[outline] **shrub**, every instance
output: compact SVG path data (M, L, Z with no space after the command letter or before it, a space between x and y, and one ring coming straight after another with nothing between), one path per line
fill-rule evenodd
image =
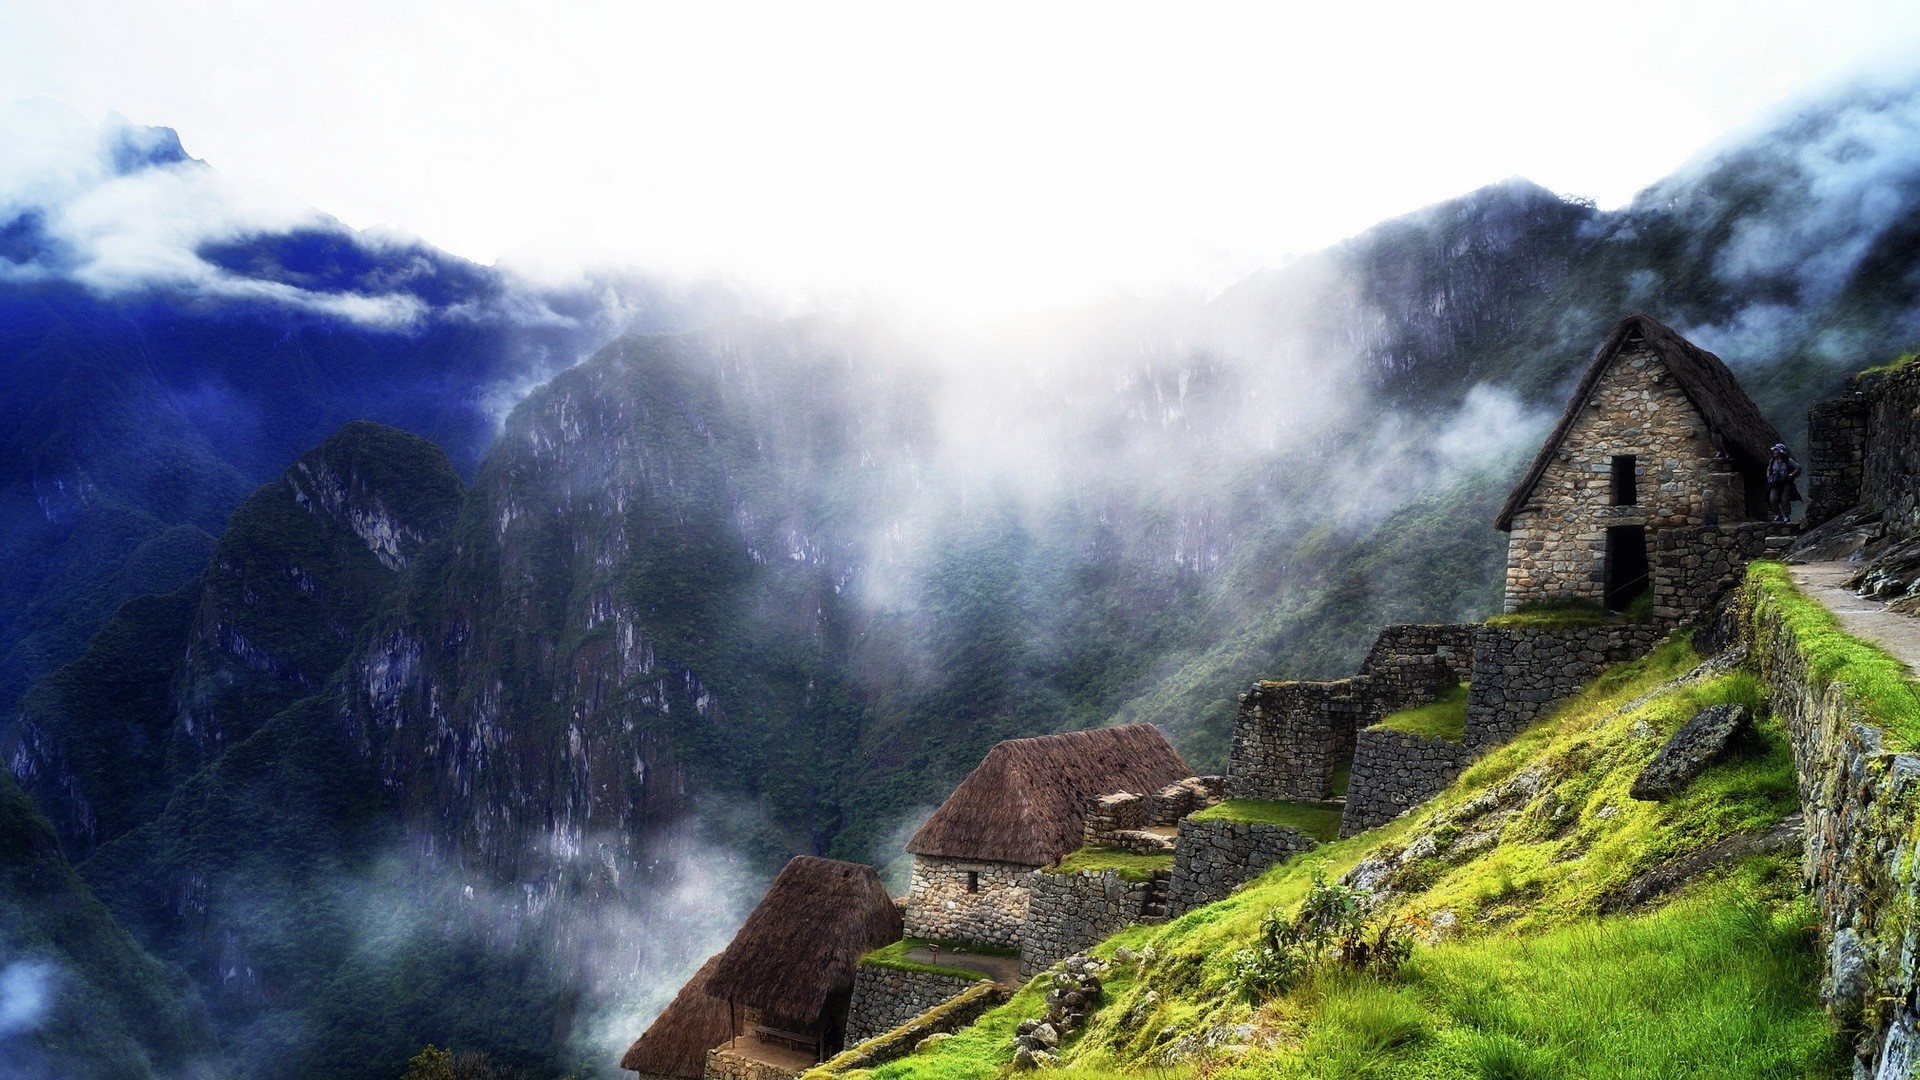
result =
M1257 1001L1289 991L1310 973L1325 969L1340 969L1383 976L1392 975L1412 952L1403 919L1374 915L1374 896L1366 889L1328 882L1317 869L1309 890L1291 919L1273 909L1262 918L1258 947L1236 951L1229 963L1229 984L1248 1001Z

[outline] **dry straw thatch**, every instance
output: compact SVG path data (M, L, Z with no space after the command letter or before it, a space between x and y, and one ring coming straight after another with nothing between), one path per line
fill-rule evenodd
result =
M621 1058L620 1067L643 1075L694 1080L704 1075L706 1051L727 1041L732 1035L728 1002L707 993L706 983L722 954L715 954L684 984L674 999Z
M1047 866L1080 847L1086 810L1091 799L1121 791L1148 795L1194 772L1154 726L1142 724L1004 741L996 745L906 845L911 854L1036 866Z
M1649 316L1637 313L1626 316L1612 329L1579 383L1560 420L1518 485L1513 489L1496 518L1496 527L1508 532L1610 364L1629 343L1644 342L1667 367L1745 479L1751 516L1765 515L1764 472L1772 445L1782 440L1778 432L1744 391L1733 373L1719 357L1692 344L1674 330Z
M710 996L765 1011L771 1021L806 1029L819 1024L829 999L850 992L859 959L867 953L902 938L902 918L876 871L870 866L810 856L796 856L785 866L729 945L715 961L705 984Z

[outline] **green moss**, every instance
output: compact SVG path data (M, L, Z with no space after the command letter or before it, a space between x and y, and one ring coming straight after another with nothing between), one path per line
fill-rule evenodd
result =
M1797 590L1783 564L1757 561L1748 567L1746 600L1748 624L1758 637L1770 634L1769 623L1777 623L1793 635L1794 645L1805 662L1806 676L1815 686L1839 691L1886 731L1893 749L1905 750L1920 746L1920 689L1903 663L1875 645L1847 633L1828 609Z
M1909 351L1881 364L1862 369L1858 374L1886 374L1901 370L1913 364L1920 355L1920 351Z
M1330 841L1338 836L1342 810L1338 807L1312 803L1242 799L1230 799L1193 815L1196 821L1216 820L1264 823L1290 827L1320 842Z
M1434 738L1441 738L1457 744L1464 737L1469 684L1461 683L1436 702L1397 711L1374 724L1375 728Z
M1107 847L1084 847L1044 870L1048 873L1067 874L1084 871L1093 872L1114 871L1123 881L1140 882L1149 880L1157 873L1172 870L1173 858L1171 853L1144 855Z

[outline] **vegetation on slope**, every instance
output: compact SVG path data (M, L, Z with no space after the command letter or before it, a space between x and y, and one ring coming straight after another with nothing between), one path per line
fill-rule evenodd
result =
M1429 737L1440 738L1457 743L1464 737L1469 684L1461 683L1435 702L1396 711L1375 724L1376 728Z
M1046 868L1046 872L1063 874L1112 871L1125 881L1138 882L1150 880L1156 872L1171 871L1173 860L1172 853L1154 854L1140 854L1109 847L1084 847L1064 857L1057 865Z
M1790 857L1752 854L1665 898L1647 886L1648 872L1728 838L1761 836L1798 808L1791 754L1751 675L1719 665L1701 666L1686 641L1671 641L1643 660L1611 670L1573 702L1475 765L1417 815L1295 857L1230 898L1159 927L1133 927L1094 950L1110 958L1123 945L1141 961L1111 964L1103 1008L1064 1053L1064 1072L1094 1076L1146 1068L1152 1074L1280 1077L1842 1076L1843 1047L1816 1002L1818 960ZM1413 928L1419 945L1392 976L1321 969L1281 994L1250 1002L1235 991L1236 955L1256 941L1271 913L1292 913L1323 873L1374 890L1382 912ZM1633 801L1626 790L1667 737L1704 705L1731 701L1760 710L1753 735L1668 803ZM1012 1059L1011 1028L1043 1007L1031 987L971 1032L874 1071L873 1080L969 1080L994 1074Z
M1806 662L1806 679L1820 687L1844 687L1844 693L1888 734L1892 749L1908 749L1920 745L1920 687L1902 662L1875 645L1845 632L1832 612L1796 589L1784 564L1757 561L1749 566L1744 596L1758 618L1746 620L1751 625L1763 625L1775 619L1790 631Z

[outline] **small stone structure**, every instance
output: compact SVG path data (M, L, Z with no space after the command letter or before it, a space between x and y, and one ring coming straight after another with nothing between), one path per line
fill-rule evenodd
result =
M1179 822L1174 865L1167 892L1167 914L1172 917L1227 896L1234 888L1279 863L1317 846L1316 841L1295 829L1266 822L1243 822L1220 819L1197 820L1190 817Z
M914 938L965 941L1017 949L1029 902L1029 882L1034 866L918 855L914 856L904 933Z
M1650 585L1648 541L1661 530L1766 518L1764 475L1769 447L1780 439L1723 362L1650 317L1633 314L1617 324L1588 369L1560 421L1498 515L1496 525L1510 534L1505 603L1509 612L1534 600L1591 599L1619 609Z
M846 1043L851 1047L891 1031L933 1008L951 1000L980 984L981 980L964 975L944 975L931 972L913 971L872 963L865 963L857 970L848 1011Z
M1218 803L1222 798L1225 781L1221 776L1189 777L1150 795L1123 792L1103 796L1092 801L1087 810L1083 838L1083 846L1113 848L1137 854L1171 853L1174 849L1174 834L1170 831L1183 817Z
M1094 944L1129 924L1166 915L1168 876L1163 872L1146 881L1129 882L1114 871L1058 873L1043 870L1033 873L1028 918L1021 945L1020 974L1025 978Z
M1474 627L1465 625L1412 626L1400 624L1382 629L1359 675L1331 682L1260 682L1242 696L1233 734L1226 793L1232 797L1279 801L1325 801L1333 796L1336 770L1353 759L1357 732L1399 709L1430 703L1467 678L1474 647Z
M1341 837L1351 836L1391 820L1446 788L1472 756L1466 747L1439 737L1425 736L1375 727L1360 731L1340 831Z

